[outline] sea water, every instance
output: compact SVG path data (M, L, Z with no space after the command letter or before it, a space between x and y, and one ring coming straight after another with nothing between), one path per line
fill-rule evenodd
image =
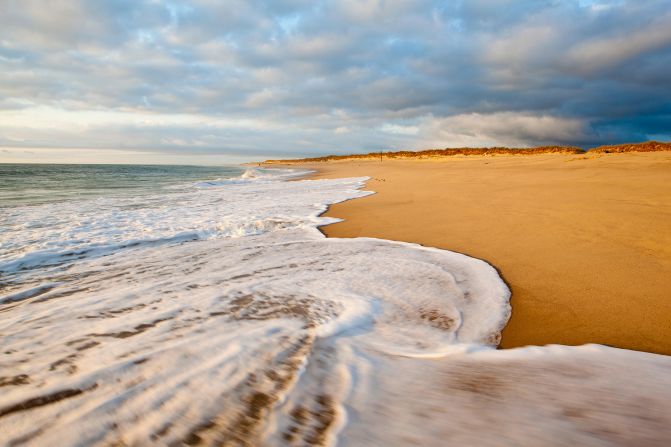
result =
M469 357L487 361L510 314L509 290L492 265L461 254L411 244L366 238L326 240L317 227L337 221L320 215L331 204L372 194L363 189L366 178L301 180L302 171L228 167L29 166L1 165L0 268L0 335L2 339L0 430L9 446L24 443L56 445L164 444L245 445L386 445L439 444L446 436L437 428L449 426L441 412L459 399L444 371ZM470 365L456 375L467 378L482 368ZM389 416L403 426L385 428ZM460 388L486 387L466 381Z

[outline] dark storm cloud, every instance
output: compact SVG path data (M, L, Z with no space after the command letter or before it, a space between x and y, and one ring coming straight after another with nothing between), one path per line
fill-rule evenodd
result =
M286 154L490 144L525 145L552 143L591 145L615 141L670 137L671 114L671 0L629 1L518 0L426 1L422 0L264 1L63 1L53 2L5 0L0 9L0 146L127 148L248 154Z

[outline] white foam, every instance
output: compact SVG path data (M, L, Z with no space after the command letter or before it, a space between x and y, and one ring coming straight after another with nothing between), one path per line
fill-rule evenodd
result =
M60 413L62 422L49 430L49 438L66 444L101 440L110 441L121 434L108 430L112 423L122 428L124 443L142 442L161 428L155 424L134 422L138 415L151 414L156 402L168 402L175 408L156 423L176 425L161 442L182 440L200 423L215 418L223 431L231 430L235 413L247 410L249 396L260 391L274 400L293 393L289 382L298 380L300 364L313 362L314 355L336 358L338 343L384 355L424 356L442 354L456 343L486 343L495 339L508 314L508 291L492 267L481 261L458 254L408 244L371 239L341 240L324 238L313 229L293 229L244 238L224 238L166 246L138 247L76 264L56 280L61 284L32 298L25 298L3 318L2 331L16 371L27 375L36 386L12 387L4 397L8 404L20 402L37 393L46 394L61 389L90 389L79 401L96 402L90 409L67 403L45 407L6 417L18 433L26 433L35 423L46 424ZM499 321L474 328L468 320L482 321L480 313L499 313ZM334 411L338 404L330 394L325 411ZM336 364L317 368L315 374L322 376ZM285 368L286 382L271 375ZM317 354L323 345L333 346L333 351ZM213 395L229 403L223 408ZM277 427L273 433L286 431L288 427ZM215 433L201 433L202 437L216 437ZM247 383L253 373L255 383Z
M238 184L260 183L275 182L279 180L289 180L304 176L313 171L298 169L281 169L275 168L271 169L263 168L248 168L237 178L228 178L209 181L199 182L192 186L201 188L205 188Z
M359 189L365 179L328 180L293 182L280 181L301 175L305 171L281 170L273 177L273 170L248 169L240 178L211 183L207 188L194 184L169 194L123 198L109 197L85 201L73 201L34 206L6 208L0 217L0 272L7 274L44 265L68 263L69 259L105 255L120 249L145 243L171 243L189 240L247 236L286 228L313 228L318 224L334 221L317 218L328 204L366 195Z

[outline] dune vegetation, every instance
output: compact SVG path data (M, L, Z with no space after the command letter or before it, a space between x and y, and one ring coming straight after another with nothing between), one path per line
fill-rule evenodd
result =
M374 159L378 158L395 159L420 158L432 158L462 155L477 155L481 156L492 155L533 155L554 153L559 154L611 153L666 151L671 150L671 143L648 141L649 142L602 146L588 150L582 148L569 146L544 146L529 148L514 148L502 147L480 148L457 148L431 149L415 151L406 150L400 151L389 151L373 152L362 154L333 155L296 159L274 160L266 160L265 163L283 163L290 162L294 163L321 162L358 159Z

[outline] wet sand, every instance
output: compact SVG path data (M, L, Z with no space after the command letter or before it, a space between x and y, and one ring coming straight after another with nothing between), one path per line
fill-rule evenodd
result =
M512 317L503 333L501 347L506 348L529 345L598 343L623 348L671 355L671 152L647 153L572 155L567 154L476 156L458 156L435 159L376 159L294 164L290 166L319 170L313 178L371 176L366 188L378 194L332 206L326 214L345 221L322 228L328 237L372 237L411 242L460 252L488 261L498 269L512 290Z

